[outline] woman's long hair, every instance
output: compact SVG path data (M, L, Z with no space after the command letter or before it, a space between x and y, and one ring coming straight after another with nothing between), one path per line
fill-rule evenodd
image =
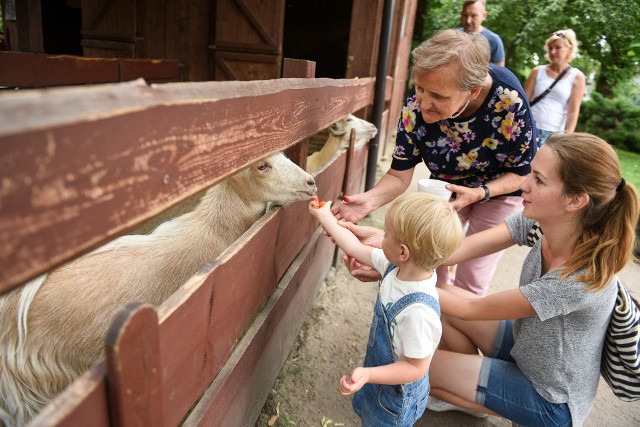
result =
M564 267L562 278L583 269L585 270L577 279L586 283L589 290L597 291L606 286L618 272L632 259L635 240L635 227L638 221L639 209L638 193L632 184L623 182L617 153L607 142L593 135L585 133L553 134L544 145L555 151L558 161L558 173L564 184L565 194L571 196L586 193L589 197L589 202L580 212L577 219L578 225L582 231L577 241L573 256Z

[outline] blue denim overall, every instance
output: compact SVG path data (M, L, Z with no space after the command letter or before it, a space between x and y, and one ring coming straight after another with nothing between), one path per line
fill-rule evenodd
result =
M428 371L424 378L412 383L397 385L365 384L359 391L355 393L352 406L357 415L361 417L361 426L366 427L412 426L420 417L424 413L430 388ZM391 306L385 315L379 293L375 304L369 339L363 367L371 367L387 365L395 362L390 331L390 325L398 314L409 305L416 303L421 303L433 309L440 316L440 309L438 301L426 293L418 292L404 296ZM395 266L391 264L378 284L379 287L386 276Z

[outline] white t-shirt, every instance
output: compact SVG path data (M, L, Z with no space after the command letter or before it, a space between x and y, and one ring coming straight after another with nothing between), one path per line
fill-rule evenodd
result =
M408 357L419 359L427 357L434 353L439 343L442 333L442 327L440 318L434 310L421 303L416 303L408 306L396 316L395 321L391 328L392 343L396 360L404 360ZM381 294L381 302L385 308L405 295L417 292L423 292L438 300L438 294L436 288L437 277L435 271L430 279L419 281L402 281L397 278L397 267L385 277ZM374 249L372 256L373 267L383 275L389 263L382 249Z
M538 129L554 132L563 131L566 126L568 107L568 103L572 90L574 81L578 73L578 69L572 67L568 72L553 88L550 92L533 106L531 108L532 113ZM548 89L555 79L548 76L546 70L548 66L544 65L538 68L533 97L531 101Z

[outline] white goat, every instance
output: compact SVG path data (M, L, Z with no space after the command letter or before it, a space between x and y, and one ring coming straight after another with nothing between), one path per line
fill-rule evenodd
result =
M317 192L314 179L282 154L278 153L249 167L209 189L195 209L161 225L149 235L124 236L9 293L0 298L0 421L8 426L23 425L72 382L103 357L103 343L108 328L118 309L128 302L138 301L158 305L164 301L204 265L217 257L272 206L310 198Z
M344 118L332 124L329 129L329 135L322 149L308 156L306 170L309 172L313 172L329 160L337 151L348 147L351 129L356 129L356 143L367 141L374 137L377 133L377 128L371 123L350 114Z

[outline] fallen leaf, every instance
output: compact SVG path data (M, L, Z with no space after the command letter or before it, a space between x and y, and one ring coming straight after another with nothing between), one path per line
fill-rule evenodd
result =
M271 427L274 425L279 417L279 408L280 404L278 401L276 409L276 415L272 416L268 422L268 426Z
M321 423L321 426L324 427L328 427L334 422L330 419L327 419L327 418L323 416Z

